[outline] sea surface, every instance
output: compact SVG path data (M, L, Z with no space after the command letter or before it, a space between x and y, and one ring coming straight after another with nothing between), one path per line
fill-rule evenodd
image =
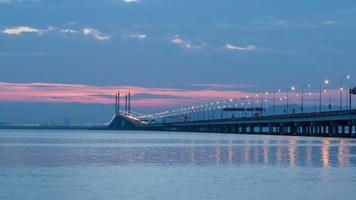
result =
M221 200L225 199L252 200L298 200L336 200L354 200L356 196L356 140L350 139L276 136L241 135L201 133L145 132L126 131L30 130L0 130L0 200L9 200L126 200L172 200L176 199L189 200Z

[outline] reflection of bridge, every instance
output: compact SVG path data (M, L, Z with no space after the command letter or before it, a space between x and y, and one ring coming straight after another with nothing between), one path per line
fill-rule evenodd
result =
M333 111L289 114L267 115L262 115L255 114L248 117L244 116L237 118L234 117L230 118L209 119L202 118L194 120L188 120L185 118L179 121L173 121L165 120L155 121L149 116L139 115L131 111L130 100L130 94L126 99L124 111L120 111L117 99L115 106L115 115L108 125L110 129L133 130L177 131L180 132L200 132L223 133L250 134L290 135L305 136L322 136L345 137L356 137L356 109ZM259 110L263 112L264 108L252 109L252 111ZM222 107L221 112L225 111Z

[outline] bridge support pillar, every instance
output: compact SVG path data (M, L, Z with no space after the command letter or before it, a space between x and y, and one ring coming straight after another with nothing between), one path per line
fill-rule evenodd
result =
M297 135L301 135L302 131L302 125L297 123L294 123L293 125L295 128L295 130L293 134Z
M298 134L303 135L305 134L305 125L304 124L300 124L299 126L300 130L300 133Z
M304 128L304 135L308 135L309 133L309 125L305 125L303 126Z
M308 137L311 133L311 123L310 123L306 125L306 135L308 135Z
M241 128L241 133L246 134L247 133L246 130L246 125L242 125Z
M286 127L282 122L279 126L279 134L282 135L286 133Z
M319 125L316 124L314 127L313 135L316 135L319 131Z
M308 127L308 135L311 135L312 133L312 127L311 123Z
M225 128L225 133L231 133L232 127L230 125L226 125Z
M218 126L217 129L218 134L219 133L223 133L223 127L222 126Z
M356 127L351 124L347 125L349 126L349 132L351 137L355 137L356 136L355 131L356 133Z
M229 133L235 133L235 126L233 125L231 125L231 132Z
M323 134L323 126L322 125L318 125L318 130L317 134L323 135L321 134Z
M290 135L291 130L290 132L291 129L289 125L286 125L285 129L286 127L286 129L285 133L289 135Z
M330 124L328 125L327 126L327 131L329 136L333 136L332 127Z
M254 127L250 127L252 126L248 127L248 133L251 134L254 132Z
M311 128L311 135L314 135L316 131L316 127L315 124L312 123Z
M223 124L221 128L222 130L221 131L222 133L226 133L227 131L227 127L224 125Z
M311 135L312 131L312 128L311 123L308 127L308 135Z
M292 135L296 135L297 133L297 127L298 127L294 122L292 125L291 123L291 127L290 131Z
M309 126L308 125L304 125L304 135L309 135Z
M271 124L268 124L268 134L273 134L274 133L274 129L273 124L269 123Z
M214 126L210 125L209 128L209 132L210 132L214 133L215 131L215 130Z
M346 132L345 131L345 127L346 129L345 125L342 125L341 130L341 134L344 136Z
M331 125L332 129L332 134L337 135L338 133L338 126L336 125Z

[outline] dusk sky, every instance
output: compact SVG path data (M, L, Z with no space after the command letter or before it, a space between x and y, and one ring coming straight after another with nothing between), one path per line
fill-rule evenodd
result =
M236 98L257 92L283 90L292 85L299 87L309 82L316 91L322 79L330 79L330 87L337 88L340 80L346 75L356 76L356 0L304 0L296 1L276 0L272 1L258 0L221 0L217 1L197 0L80 0L73 1L65 0L58 1L44 0L0 0L0 110L0 122L16 121L23 122L45 121L51 118L61 119L68 115L62 106L71 111L82 110L83 106L100 117L84 120L79 115L72 121L89 122L102 122L104 116L110 118L112 95L118 89L124 92L129 90L133 92L135 105L142 111L160 111L164 107L177 105L194 104L195 102L226 98ZM29 107L41 109L41 105L36 102L47 103L40 114L32 121L14 111L20 108L29 111ZM349 86L355 82L354 77L344 85ZM52 117L54 109L58 115Z

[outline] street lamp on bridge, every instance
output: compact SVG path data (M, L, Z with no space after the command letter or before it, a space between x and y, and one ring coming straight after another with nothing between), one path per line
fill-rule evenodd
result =
M324 91L323 89L323 93L328 95L328 108L330 111L332 107L331 102L331 90L329 90L325 89Z
M291 87L287 89L287 100L286 98L287 102L287 114L289 114L289 102L290 104L289 97L289 92L292 91L292 92L295 91L296 87L295 89L295 86L291 86Z
M262 109L262 114L264 111L266 115L267 106L266 105L266 110L264 110L264 102L266 102L264 98L264 95L267 95L265 96L269 95L269 92L266 92L262 94L261 97L261 101L262 107L261 105Z
M329 80L325 80L320 83L319 98L319 112L323 111L322 110L322 91L323 85L328 85L329 84Z
M356 87L352 88L350 88L349 91L349 109L351 113L352 105L352 95L356 95Z
M340 80L340 110L342 110L343 93L344 89L343 82L345 80L350 80L351 78L351 76L349 75L345 76Z
M305 112L304 111L304 92L305 88L310 88L311 86L312 85L309 84L305 85L302 87L301 100L301 113Z
M273 92L273 98L272 96L273 100L272 99L273 103L273 115L275 115L275 97L276 93L275 95L276 92ZM276 91L279 93L282 91L280 89Z

